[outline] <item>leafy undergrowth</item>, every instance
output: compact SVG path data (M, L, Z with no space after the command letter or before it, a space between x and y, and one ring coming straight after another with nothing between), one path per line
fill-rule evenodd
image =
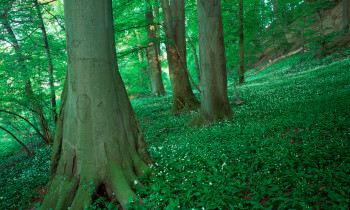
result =
M223 121L214 126L198 128L189 128L185 125L198 113L194 112L174 115L165 112L171 108L171 95L160 98L141 97L131 100L147 140L149 150L156 163L155 176L140 178L146 187L134 189L145 204L141 206L135 202L130 203L130 209L243 209L282 208L307 209L348 209L350 201L350 76L350 59L343 60L338 54L321 60L313 60L305 55L301 70L298 65L291 69L292 64L298 64L301 54L290 57L247 78L245 84L238 86L241 98L247 103L239 107L233 106L235 117L233 121ZM50 156L50 148L38 150L34 159L29 159L23 155L4 158L0 166L0 209L26 208L40 201L38 195L47 181ZM89 208L97 209L102 206L115 208L116 204L104 203L106 199L101 197ZM229 101L235 101L233 86L229 83Z
M49 175L48 173L50 162L51 147L42 147L41 149L36 150L34 158L28 158L28 154L20 154L5 158L3 158L0 164L0 209L27 209L33 205L33 201L38 207L42 196L42 186L47 184Z
M149 146L149 151L157 164L155 176L143 180L147 187L137 189L138 194L143 200L146 206L139 206L134 202L129 207L133 209L157 208L174 209L199 209L236 208L251 209L255 208L334 209L348 209L350 201L350 76L350 59L342 60L337 54L315 62L305 54L301 70L298 65L291 69L292 65L299 62L300 54L284 60L247 78L247 82L238 87L241 98L247 102L242 106L233 108L235 115L234 121L225 121L210 127L188 128L184 125L198 113L191 113L174 116L162 114L171 107L171 96L155 99L145 98L132 101ZM233 86L229 87L230 100L235 100Z

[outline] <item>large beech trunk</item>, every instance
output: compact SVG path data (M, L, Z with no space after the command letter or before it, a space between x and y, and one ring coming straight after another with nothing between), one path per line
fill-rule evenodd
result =
M147 28L147 36L149 44L147 56L148 66L151 83L153 97L157 95L157 97L166 95L165 90L163 84L161 72L161 66L159 62L157 48L158 45L155 42L157 41L156 32L156 27L154 24L154 20L153 11L151 5L147 4L145 14L147 23L150 24Z
M173 98L172 110L177 111L181 110L185 108L190 110L198 108L199 103L195 97L192 91L188 75L186 57L185 23L185 17L184 0L170 0L170 5L168 0L161 0L162 9L163 9L164 28L167 40L166 46L169 70L171 85L172 86Z
M68 62L68 72L62 98L62 104L55 137L51 168L51 183L47 194L40 209L68 209L84 209L92 203L97 191L105 191L110 199L119 201L123 208L125 208L129 198L135 195L131 188L132 183L145 173L152 161L147 151L146 144L130 103L123 83L118 70L115 47L112 14L112 0L66 0L64 4L66 25Z
M232 118L233 112L229 104L227 92L227 77L223 29L221 11L221 5L220 1L212 0L198 0L197 8L198 14L198 21L199 49L201 84L201 99L200 114L189 124L199 125L208 122L216 122L225 118Z

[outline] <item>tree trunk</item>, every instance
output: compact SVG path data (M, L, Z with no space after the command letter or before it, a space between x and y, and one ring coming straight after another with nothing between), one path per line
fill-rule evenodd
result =
M148 0L146 7L145 15L146 17L147 24L149 24L149 26L147 26L147 36L149 44L147 56L148 66L150 77L153 97L157 97L166 95L165 92L164 88L161 74L161 70L159 62L157 50L157 46L156 42L157 40L154 22L154 19L152 7L149 3L149 1Z
M168 0L161 0L162 9L163 9L164 28L167 40L166 47L169 70L171 85L173 94L172 107L172 111L189 110L197 109L199 104L192 91L191 86L186 69L187 69L186 54L185 26L185 17L184 0L170 0L170 6Z
M346 32L350 31L350 17L349 13L350 8L350 4L349 2L350 0L341 0L343 1L342 4L342 11L343 19L342 17L343 23L342 31Z
M144 42L143 41L141 34L137 31L139 30L135 30L135 33L139 44L138 45L139 48L138 53L139 62L140 62L142 66L141 65L140 72L140 84L141 90L142 88L149 89L150 89L149 80L150 79L146 76L149 75L147 68L144 64L144 57L145 53L147 56L147 50L146 48L142 48L140 43Z
M195 62L196 70L198 81L199 87L200 85L200 67L198 57L196 50L196 49L193 44L192 41L192 39L189 44L190 44L190 48L193 54L193 55Z
M142 67L140 69L140 85L141 89L143 88L145 84L144 83L144 78L145 80L144 76L147 74L147 70L145 66L143 66L144 60L143 50L142 52L141 48L138 52L138 55L139 61L142 65Z
M40 127L44 137L44 141L47 146L49 146L52 142L50 134L50 132L47 121L44 115L44 111L42 106L40 102L35 99L35 97L34 92L33 92L31 83L25 63L24 57L21 51L21 48L19 44L15 34L11 26L7 21L8 20L2 20L2 23L9 35L9 39L15 51L17 59L18 64L19 64L25 79L25 91L27 95L28 100L30 100L30 104L34 114L36 118L39 122Z
M159 2L157 1L153 7L154 15L155 19L157 23L155 28L155 32L157 40L159 40L160 35L159 34L160 29L159 22L160 24L159 15L160 17L159 12ZM161 69L161 55L160 44L159 42L156 46L157 52L157 56L159 65L159 69Z
M54 148L52 156L53 160L51 171L53 177L47 194L40 209L58 208L63 209L84 209L92 203L97 191L104 191L111 200L118 200L124 209L129 199L135 195L131 188L132 183L145 173L152 161L147 151L146 144L129 100L123 83L118 70L114 38L112 8L112 0L68 0L64 1L68 55L68 75L66 79L59 119L57 127Z
M321 32L321 44L320 55L318 56L322 57L326 54L327 50L326 44L326 40L325 36L324 29L322 21L322 16L321 11L317 11L317 16L319 24L320 34Z
M283 14L287 11L283 11L283 7L282 10L278 0L272 0L273 11L274 11L276 19L274 21L277 25L277 31L278 29L277 37L279 41L280 49L282 52L282 54L287 51L287 47L285 48L284 46L289 43L288 42L284 29L287 28L287 24L285 24Z
M42 36L46 53L47 59L48 59L49 75L49 82L51 97L52 112L54 124L56 125L57 119L56 104L56 100L54 83L53 70L53 66L51 54L49 47L46 30L45 27L41 12L40 7L37 0L33 0L37 11L37 15L39 20L39 28L40 26L42 32Z
M243 83L244 81L244 45L243 22L244 24L243 19L243 0L240 0L239 3L239 13L240 19L239 36L239 46L240 60L239 75L239 84Z
M221 5L220 1L209 0L198 0L197 8L198 18L199 50L201 82L201 100L200 113L189 125L200 125L204 122L214 123L225 118L231 119L233 116L233 112L229 104L227 92L227 79L226 62L222 20L221 9Z

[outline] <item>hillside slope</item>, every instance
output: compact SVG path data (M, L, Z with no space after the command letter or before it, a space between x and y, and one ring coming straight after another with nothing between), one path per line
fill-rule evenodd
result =
M213 126L198 128L189 128L184 125L198 113L194 112L177 115L172 115L165 111L171 108L171 96L159 98L141 97L133 99L132 103L145 135L150 153L156 162L155 176L141 178L145 187L135 187L138 196L143 198L144 206L139 206L135 201L130 206L135 209L186 209L195 208L199 209L236 208L244 209L263 208L303 209L307 208L324 209L348 209L350 201L350 82L350 60L336 54L319 60L313 60L311 55L306 56L301 68L290 68L300 60L300 54L295 54L248 77L245 84L238 86L239 95L246 103L240 107L233 106L235 117L233 121L225 121ZM28 208L39 205L44 192L48 177L48 167L50 163L49 149L37 150L35 158L29 160L25 155L6 157L0 162L0 209ZM98 194L91 209L112 207L118 204L108 201ZM233 85L229 85L229 99L234 101Z

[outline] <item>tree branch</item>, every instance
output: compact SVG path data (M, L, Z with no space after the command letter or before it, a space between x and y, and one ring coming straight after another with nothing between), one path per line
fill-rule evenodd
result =
M41 138L45 141L45 138L44 137L36 127L30 122L25 118L15 113L8 111L4 110L0 110L0 112L4 112L18 117L26 121L30 126L34 128L34 129Z
M12 136L19 144L21 144L28 154L30 158L32 155L33 155L26 145L17 138L13 133L1 126L0 125L0 129L4 130L6 132Z

